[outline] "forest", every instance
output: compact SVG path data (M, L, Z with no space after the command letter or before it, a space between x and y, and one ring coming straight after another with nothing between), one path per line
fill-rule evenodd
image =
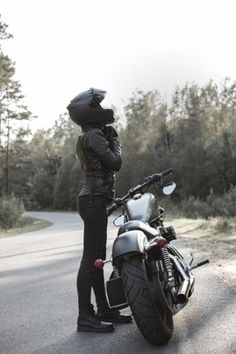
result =
M146 176L172 167L175 172L173 178L177 184L177 188L170 201L188 217L233 216L236 212L236 82L225 77L220 84L211 80L200 87L196 82L187 83L182 87L176 87L169 102L162 98L161 94L158 90L145 92L141 89L134 92L123 107L124 115L116 117L115 126L119 133L122 149L122 168L117 175L116 190L117 196L121 196ZM23 124L33 118L32 114L24 104L20 83L14 79L15 69L13 61L2 50L2 43L12 37L7 31L7 25L0 21L0 207L5 199L14 198L22 203L27 210L76 210L76 199L82 183L82 171L75 153L75 146L80 130L70 119L66 111L61 114L50 129L41 129L33 132Z

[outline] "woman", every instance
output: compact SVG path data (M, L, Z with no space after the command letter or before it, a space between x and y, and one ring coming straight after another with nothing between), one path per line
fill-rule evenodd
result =
M72 120L81 126L82 132L78 139L77 146L77 155L80 161L84 175L84 182L78 198L78 211L84 223L84 243L83 254L77 278L77 282L79 313L77 324L78 331L101 332L112 332L114 329L113 323L127 323L131 322L131 317L126 315L122 315L117 311L110 309L107 302L105 291L103 270L94 269L94 261L99 258L106 259L107 217L106 207L112 200L114 196L115 172L121 168L121 155L120 146L117 133L113 127L106 125L114 122L114 115L112 109L103 109L100 104L105 96L105 91L93 89L91 89L80 94L72 100L68 108ZM95 296L97 308L97 313L95 313L91 300L91 290L93 289Z

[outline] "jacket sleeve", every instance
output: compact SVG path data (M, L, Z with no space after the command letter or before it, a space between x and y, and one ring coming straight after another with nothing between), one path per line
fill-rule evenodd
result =
M104 134L100 129L95 129L91 131L88 141L88 145L96 155L99 160L108 168L114 171L119 171L121 167L121 151L120 144L117 138L113 138L108 141L108 140Z

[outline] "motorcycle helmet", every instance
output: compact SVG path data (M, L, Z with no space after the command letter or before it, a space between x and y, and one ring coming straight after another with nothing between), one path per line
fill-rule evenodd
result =
M78 125L85 125L94 123L102 125L110 124L114 122L114 113L112 109L103 109L100 104L105 97L106 91L100 89L90 88L90 89L81 93L74 98L67 107L71 119Z

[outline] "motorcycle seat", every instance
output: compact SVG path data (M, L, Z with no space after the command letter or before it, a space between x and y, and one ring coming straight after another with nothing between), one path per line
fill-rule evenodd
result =
M150 239L157 236L159 233L156 229L151 227L149 224L139 220L133 220L127 222L119 228L118 235L120 235L128 231L139 230L143 232L147 237L149 239Z

